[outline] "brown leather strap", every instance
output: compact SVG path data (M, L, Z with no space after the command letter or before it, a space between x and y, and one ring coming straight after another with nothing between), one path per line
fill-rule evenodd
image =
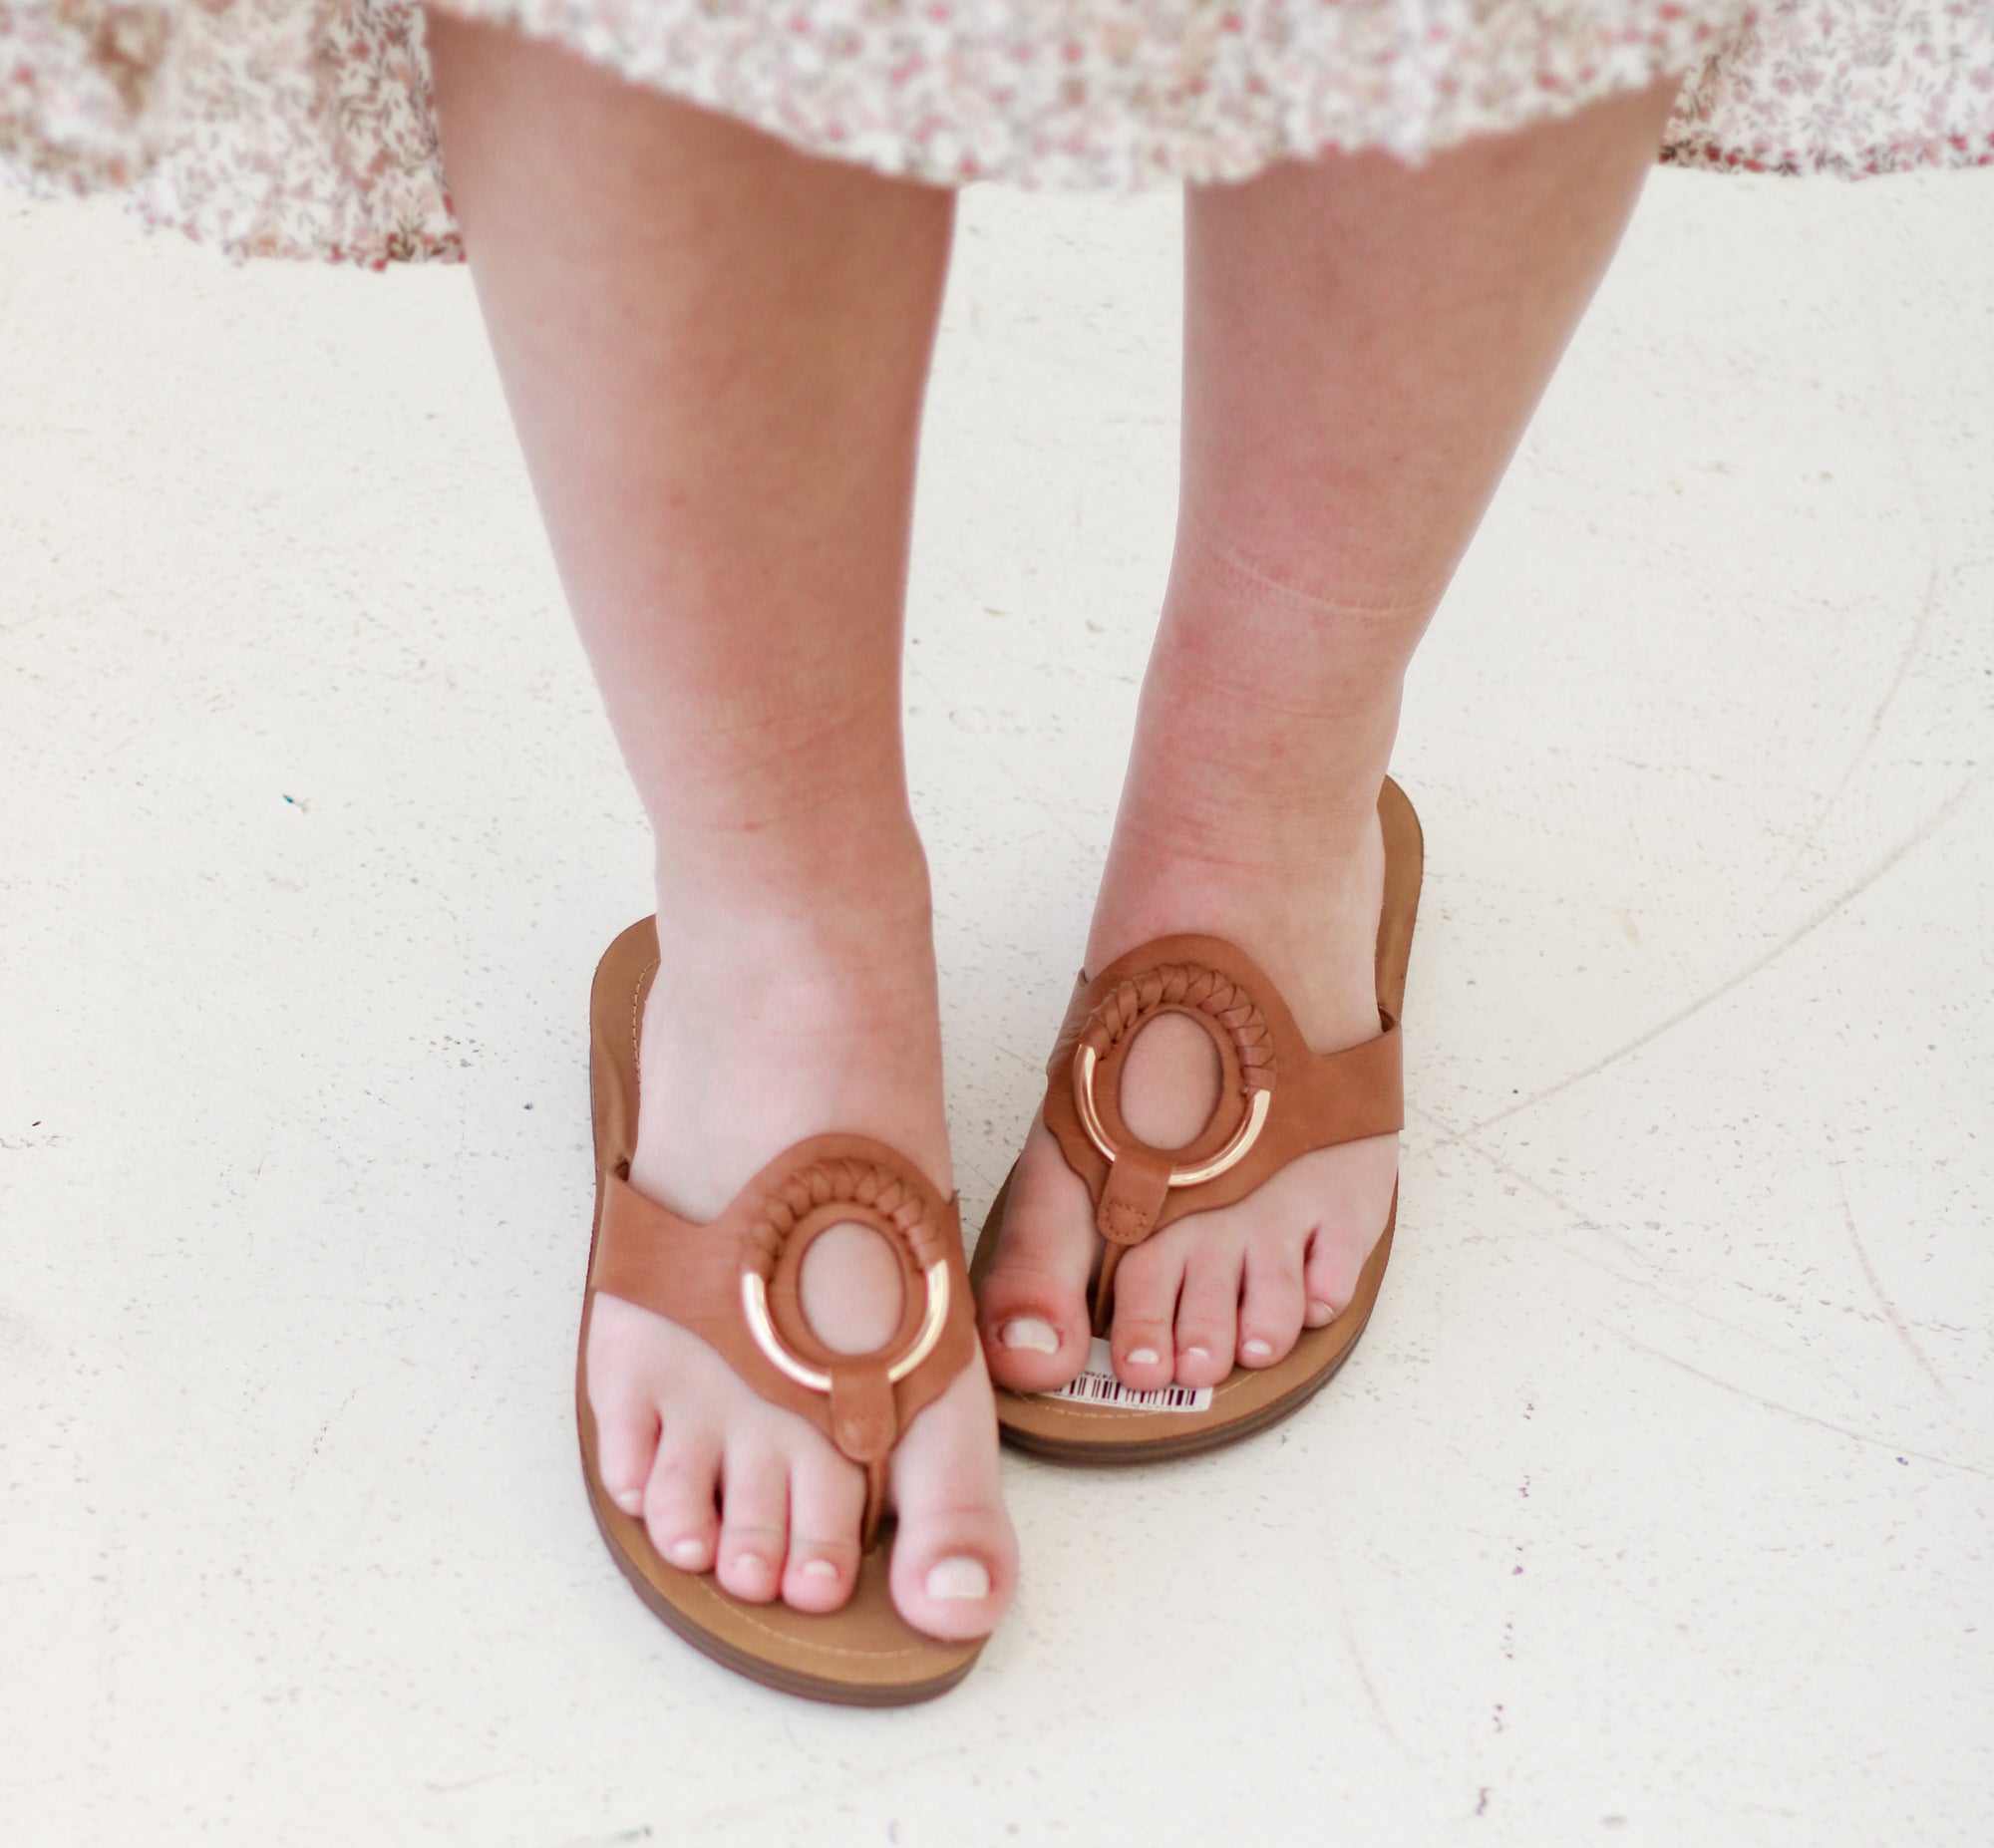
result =
M1095 1330L1106 1332L1115 1270L1122 1253L1177 1219L1237 1202L1302 1153L1403 1128L1401 1042L1398 1024L1380 1008L1381 1035L1340 1053L1320 1056L1309 1049L1282 998L1251 958L1221 938L1182 934L1156 940L1118 959L1093 979L1080 977L1049 1066L1045 1117L1069 1164L1087 1184L1097 1207L1097 1227L1107 1244L1095 1293ZM1223 1073L1220 1102L1203 1131L1179 1149L1154 1149L1132 1135L1119 1107L1124 1060L1143 1028L1164 1011L1185 1014L1210 1033Z
M945 1200L920 1171L887 1146L862 1137L830 1135L808 1138L776 1158L708 1225L693 1225L630 1186L626 1168L608 1177L589 1286L644 1307L693 1332L715 1349L760 1395L811 1420L867 1475L864 1544L876 1535L890 1451L913 1417L944 1390L975 1353L974 1316L963 1259L957 1200ZM801 1265L812 1241L831 1225L854 1222L876 1231L900 1261L903 1284L900 1324L876 1352L853 1356L832 1352L811 1329L800 1298Z

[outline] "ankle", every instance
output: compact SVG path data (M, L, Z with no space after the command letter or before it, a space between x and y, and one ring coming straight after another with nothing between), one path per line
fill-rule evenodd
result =
M1300 791L1230 778L1214 778L1187 788L1179 776L1139 784L1133 774L1117 815L1110 861L1111 880L1126 877L1134 886L1221 880L1251 888L1306 889L1325 895L1345 886L1362 890L1371 861L1382 853L1376 807L1382 776L1363 775L1341 791L1323 785Z
M1382 834L1374 807L1361 822L1290 852L1274 851L1264 838L1248 843L1233 837L1215 846L1151 828L1118 823L1097 900L1089 966L1105 932L1136 940L1176 931L1207 930L1220 935L1258 919L1263 930L1285 935L1296 921L1315 919L1330 925L1367 916L1374 926L1382 899L1384 856ZM1134 946L1125 940L1111 956Z
M933 903L925 853L903 804L897 812L820 815L805 829L739 830L693 837L660 835L654 873L660 936L728 962L776 964L798 958L807 967L826 961L862 968L873 961L902 959L908 943L930 941Z
M1373 961L1384 887L1384 846L1374 796L1363 821L1286 855L1234 838L1219 850L1119 821L1090 928L1086 964L1090 973L1156 937L1185 932L1214 935L1241 947L1258 962L1289 1005L1310 1044L1323 1053L1357 1043L1377 1033Z
M1374 925L1382 887L1383 845L1376 809L1390 733L1377 751L1336 755L1321 751L1241 748L1228 752L1170 748L1183 736L1182 728L1147 725L1123 793L1097 908L1097 937L1104 922L1129 930L1196 908L1234 919L1261 914L1370 912ZM1199 928L1180 921L1169 928Z
M819 904L711 902L701 909L678 884L662 897L659 924L661 971L645 1010L640 1061L643 1105L632 1179L643 1191L701 1222L713 1217L767 1159L805 1136L831 1130L874 1136L919 1165L943 1192L953 1191L946 1131L941 1109L938 1000L925 869L917 859L918 875L870 881L862 903L835 896Z
M660 854L657 924L661 958L674 980L653 992L651 1018L661 1030L660 1044L706 1048L755 1061L755 1047L788 1049L779 1057L877 1059L896 1044L918 1065L939 1032L930 884L924 855L909 823L903 838L803 861L772 854L748 864L673 863Z
M1332 876L1366 848L1376 835L1376 805L1397 730L1402 688L1396 675L1331 699L1320 689L1290 692L1230 682L1219 672L1199 673L1181 649L1159 650L1144 690L1137 737L1117 818L1116 837L1148 857L1198 861L1250 875L1261 870L1292 878L1298 868Z

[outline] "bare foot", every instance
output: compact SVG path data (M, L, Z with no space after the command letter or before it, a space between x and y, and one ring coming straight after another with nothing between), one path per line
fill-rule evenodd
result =
M941 1099L939 1039L925 879L914 867L902 903L878 903L879 878L850 917L829 896L802 923L702 902L696 915L659 923L667 963L648 1000L641 1045L641 1112L632 1184L695 1222L710 1220L773 1155L807 1135L833 1130L868 1135L900 1151L947 1194L953 1190ZM646 1310L603 1294L593 1312L586 1365L604 1487L627 1512L641 1512L659 1554L687 1571L711 1570L734 1597L829 1613L850 1597L858 1563L863 1477L810 1422L761 1398L699 1338ZM1016 1580L1016 1544L1000 1499L993 1401L983 1367L973 1363L905 1431L890 1464L889 1497L899 1517L889 1577L895 1604L912 1627L949 1641L987 1634L1008 1606ZM824 1234L805 1265L804 1308L821 1339L838 1351L865 1352L884 1340L898 1319L900 1274L876 1233L856 1224Z
M1238 1204L1179 1219L1127 1253L1115 1277L1111 1346L1117 1375L1132 1387L1215 1386L1238 1367L1270 1367L1290 1353L1303 1328L1326 1325L1351 1301L1363 1265L1383 1230L1398 1173L1395 1134L1317 1150L1290 1163ZM1375 813L1350 830L1348 850L1312 861L1248 851L1234 824L1235 858L1175 857L1118 837L1089 938L1089 971L1154 938L1180 931L1215 935L1236 944L1267 971L1314 1052L1333 1053L1377 1036L1374 958L1383 893L1384 849ZM1089 1190L1068 1165L1042 1117L1035 1119L1013 1177L1001 1243L979 1296L979 1321L992 1378L1022 1392L1051 1389L1075 1378L1088 1355L1090 1278L1100 1247ZM1219 1100L1219 1068L1207 1035L1182 1017L1163 1014L1143 1031L1124 1068L1122 1106L1131 1130L1155 1147L1179 1147L1201 1131Z

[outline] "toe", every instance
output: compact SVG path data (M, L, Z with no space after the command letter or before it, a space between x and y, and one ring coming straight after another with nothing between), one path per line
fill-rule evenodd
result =
M1155 1239L1130 1251L1115 1272L1111 1344L1116 1374L1128 1385L1144 1390L1161 1387L1174 1379L1175 1355L1172 1333L1184 1274L1183 1253L1178 1241Z
M658 1447L660 1419L654 1400L638 1391L620 1389L606 1383L600 1387L592 1371L589 1380L589 1398L595 1422L597 1465L602 1487L620 1510L634 1517L643 1511L647 1484Z
M1044 1391L1073 1380L1086 1360L1089 1343L1088 1285L1096 1248L1092 1203L1084 1183L1070 1170L1043 1121L1036 1119L1012 1178L1004 1222L990 1232L1000 1240L995 1260L979 1292L978 1321L990 1373L997 1383L1019 1391Z
M1010 1603L1016 1584L1016 1542L999 1493L994 1406L982 1370L971 1368L959 1376L944 1394L917 1417L902 1438L892 1464L892 1495L899 1519L889 1567L894 1604L910 1625L942 1640L965 1640L988 1634Z
M1389 1214L1398 1171L1398 1137L1381 1135L1308 1156L1310 1197L1307 1209L1314 1222L1304 1269L1305 1319L1311 1328L1326 1325L1355 1298L1362 1269L1377 1242Z
M781 1589L784 1601L798 1610L822 1613L839 1608L851 1595L859 1557L858 1532L863 1513L864 1485L860 1470L818 1443L792 1459L790 1483L790 1538Z
M661 1557L682 1570L702 1573L713 1564L718 1523L716 1498L721 1462L719 1435L689 1421L675 1422L658 1445L643 1497L643 1513L650 1540Z
M1284 1234L1253 1239L1247 1246L1239 1308L1237 1357L1240 1365L1251 1368L1269 1367L1287 1356L1292 1349L1303 1325L1305 1301L1300 1250L1294 1237Z
M776 1596L782 1582L787 1550L789 1511L789 1460L779 1448L751 1438L728 1447L723 1468L721 1526L716 1572L723 1589L746 1602L768 1602Z
M1350 1240L1337 1237L1332 1227L1318 1226L1309 1241L1303 1279L1305 1301L1304 1318L1308 1327L1325 1327L1347 1306L1353 1295L1361 1260Z
M596 1429L597 1466L602 1486L614 1503L627 1514L640 1514L659 1436L658 1386L651 1353L651 1338L658 1319L638 1307L606 1294L597 1294L589 1317L585 1372L587 1394Z
M1186 1264L1175 1325L1176 1381L1188 1386L1216 1386L1232 1372L1236 1347L1241 1255L1238 1249L1212 1236L1193 1249Z

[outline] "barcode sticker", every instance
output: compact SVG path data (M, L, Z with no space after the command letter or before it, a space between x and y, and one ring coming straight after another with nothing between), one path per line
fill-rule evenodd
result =
M1091 1344L1089 1358L1082 1372L1068 1385L1039 1396L1078 1401L1104 1408L1159 1411L1197 1412L1208 1409L1212 1400L1212 1387L1191 1388L1175 1385L1141 1390L1123 1384L1115 1374L1108 1341L1096 1337Z

